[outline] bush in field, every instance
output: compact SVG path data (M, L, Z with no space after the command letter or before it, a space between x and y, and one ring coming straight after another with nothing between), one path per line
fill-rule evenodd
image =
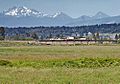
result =
M12 66L12 63L10 61L6 60L0 60L0 66L8 66L6 65L11 66Z
M56 61L24 61L12 62L5 60L0 60L0 66L7 66L22 67L26 67L41 68L46 68L59 67L74 68L96 68L105 67L109 67L120 66L120 59L116 59L108 58L109 59L105 58L107 59L103 58L82 58L80 59L74 60L70 60Z

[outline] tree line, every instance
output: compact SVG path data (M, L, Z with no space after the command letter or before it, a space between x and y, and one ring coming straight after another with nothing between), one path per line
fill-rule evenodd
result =
M106 24L96 25L80 26L76 26L72 27L68 26L53 26L47 27L43 26L35 27L24 27L10 28L6 28L0 27L0 35L1 33L0 38L1 40L5 38L5 36L9 38L6 39L9 39L24 40L25 37L28 37L28 39L43 39L55 37L59 37L62 38L68 36L74 36L78 34L82 37L84 34L85 33L91 32L93 34L93 38L95 39L99 38L94 36L96 35L94 35L96 32L101 33L120 33L120 24L115 23L113 24ZM115 38L118 39L119 39L119 35L116 35Z

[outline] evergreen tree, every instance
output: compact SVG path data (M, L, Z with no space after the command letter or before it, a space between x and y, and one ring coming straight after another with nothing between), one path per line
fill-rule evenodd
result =
M37 34L36 33L32 33L31 37L35 40L38 40L39 38Z
M115 38L117 41L119 38L119 37L116 33Z
M93 32L93 38L95 41L96 39L97 41L96 36Z
M40 39L41 40L45 39L44 38L41 34Z
M99 37L99 32L97 32L96 35L96 39L99 40L100 36Z
M16 33L15 37L14 35L14 40L20 40L20 34Z
M119 40L120 38L120 33L119 35Z
M50 33L48 38L52 38L52 36L53 38L52 33Z
M0 27L0 40L4 40L5 38L5 31L4 27Z
M59 38L60 38L60 34L57 34L56 37Z

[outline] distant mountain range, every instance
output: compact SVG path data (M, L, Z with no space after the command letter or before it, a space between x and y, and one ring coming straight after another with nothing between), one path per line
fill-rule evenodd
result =
M92 17L84 15L78 18L73 18L66 14L62 12L56 13L52 15L47 14L42 12L40 12L36 10L25 7L14 7L12 8L11 8L6 11L1 12L0 15L0 24L1 26L12 27L26 27L43 26L76 26L89 25L102 24L119 23L120 23L120 16L110 16L102 12L99 12L93 16Z

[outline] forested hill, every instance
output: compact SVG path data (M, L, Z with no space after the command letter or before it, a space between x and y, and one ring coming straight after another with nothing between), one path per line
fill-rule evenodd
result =
M42 26L38 27L25 27L11 28L5 28L6 34L8 35L23 34L30 33L34 32L38 34L38 35L47 36L51 34L54 36L58 35L71 36L69 35L75 34L77 33L81 35L81 34L90 32L93 33L97 32L104 33L120 33L120 24L119 24L113 23L115 24L107 24L97 25L85 26L81 26L69 27L65 26L59 27L60 26L52 27L46 27Z

